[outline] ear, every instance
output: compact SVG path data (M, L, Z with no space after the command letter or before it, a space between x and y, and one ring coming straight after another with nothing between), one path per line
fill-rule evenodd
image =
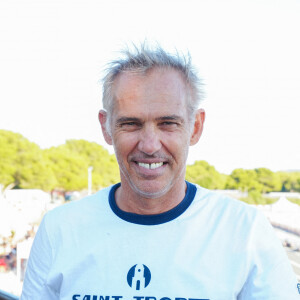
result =
M190 140L190 146L195 145L199 140L202 134L204 122L205 120L205 112L203 109L199 109L196 113L195 118L193 130Z
M107 129L107 122L106 124L107 118L107 112L104 110L100 110L98 115L99 121L101 125L102 133L105 140L109 145L112 145L112 138L108 130Z

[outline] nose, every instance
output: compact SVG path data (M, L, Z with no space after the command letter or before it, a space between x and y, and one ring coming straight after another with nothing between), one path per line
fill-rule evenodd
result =
M141 131L138 146L138 150L148 155L152 155L161 149L162 145L160 141L160 136L158 130L154 127L156 126L148 125L150 126L145 126L143 130Z

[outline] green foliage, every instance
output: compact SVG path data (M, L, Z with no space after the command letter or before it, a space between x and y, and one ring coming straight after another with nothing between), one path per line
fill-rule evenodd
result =
M231 189L238 189L242 191L246 191L249 192L252 190L262 191L263 186L257 180L257 175L255 171L256 170L235 169L231 174L230 176L232 180L227 182L226 188Z
M20 134L0 129L0 183L6 186L13 184L15 188L36 188L48 191L55 188L60 188L67 191L87 189L88 182L87 170L89 166L93 167L92 177L93 181L93 189L96 190L120 181L118 164L114 155L110 155L104 148L96 143L83 140L69 140L64 144L57 147L53 147L49 149L41 150L38 145L29 141ZM225 175L220 173L211 165L204 161L197 161L192 165L188 165L186 169L186 179L206 188L213 189L237 189L248 192L248 197L240 200L253 204L262 203L268 203L271 201L262 197L262 193L267 193L273 191L289 191L300 192L300 172L274 172L265 168L259 168L251 170L239 169L234 170L230 175Z
M282 186L281 191L285 192L288 191L296 192L300 192L300 172L278 172L278 176L280 179L281 184L282 182Z
M232 180L227 182L226 188L233 189L238 189L242 191L248 191L246 192L256 191L260 193L267 193L273 191L281 191L282 185L279 175L266 168L259 168L251 170L240 169L236 169L232 172L230 176Z
M50 167L54 173L57 179L57 183L56 187L66 190L79 190L84 189L87 185L87 177L86 172L88 164L81 156L73 153L67 149L62 144L61 146L55 147L45 150L45 155L51 162Z
M212 165L210 165L205 161L197 161L192 165L188 165L186 169L186 180L197 184L203 187L210 189L224 189L226 184L227 178L227 176L218 172Z
M290 202L300 205L300 199L298 198L287 198Z
M116 183L120 181L118 164L114 155L110 155L103 147L94 142L90 142L83 140L68 140L65 145L62 145L51 150L55 149L59 151L51 156L51 160L57 164L60 164L60 167L57 166L53 168L61 169L64 168L72 172L68 174L60 174L61 187L67 190L79 190L87 187L87 168L91 165L93 168L92 177L94 190ZM66 155L72 160L76 160L72 170L66 165L73 164L67 159ZM76 183L70 183L75 180L71 176L76 174L77 178ZM65 158L58 159L62 154Z
M55 188L60 188L67 191L87 189L88 182L87 170L89 166L93 166L93 188L96 189L115 183L119 181L119 169L114 155L110 155L104 148L97 144L82 140L68 140L66 144L55 147L49 149L41 150L38 145L29 141L20 134L4 130L0 130L0 158L0 183L6 186L12 184L16 188L36 188L49 191Z
M12 184L17 188L39 188L45 190L51 190L56 184L56 180L54 175L50 169L48 168L49 162L44 158L42 150L34 143L30 142L25 138L19 134L4 130L0 130L0 158L1 156L0 165L0 182L5 186Z
M262 189L261 192L266 193L273 191L281 191L282 184L281 184L279 175L266 168L258 168L256 169L255 169L257 181L262 185Z
M276 199L264 197L263 196L261 193L255 190L251 190L248 194L248 195L249 196L238 199L249 204L253 204L256 205L260 204L263 205L272 204L278 200L279 199Z
M187 166L186 178L187 180L198 184L203 187L211 189L236 189L244 192L248 192L248 196L240 199L240 200L250 204L272 204L275 200L263 196L264 193L279 191L300 191L300 172L273 172L266 168L258 168L250 170L242 169L236 169L229 175L225 175L217 172L214 167L210 165L205 161L196 161L193 165ZM300 201L293 201L300 204Z

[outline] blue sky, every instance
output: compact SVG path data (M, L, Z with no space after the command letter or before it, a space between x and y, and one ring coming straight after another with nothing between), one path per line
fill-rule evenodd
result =
M205 159L218 170L227 173L238 167L246 168L265 167L275 170L300 169L300 41L299 37L300 21L300 2L296 0L242 0L152 1L134 0L130 1L50 0L1 0L0 5L0 102L0 128L18 132L44 148L60 144L71 138L95 141L108 148L103 140L96 115L101 107L101 80L103 67L108 60L114 58L121 47L127 42L157 41L170 51L176 48L183 51L189 50L204 82L205 100L202 104L208 113L203 135L198 145L191 148L188 162Z

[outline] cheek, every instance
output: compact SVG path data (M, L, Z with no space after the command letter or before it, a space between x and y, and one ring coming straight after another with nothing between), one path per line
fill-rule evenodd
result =
M129 155L135 148L137 144L137 139L135 135L131 134L127 134L123 136L122 134L118 134L120 135L115 135L113 138L113 144L116 155L120 157L120 156L123 157Z
M162 139L163 142L162 142L165 148L172 153L173 151L174 155L176 153L180 155L184 155L188 150L189 146L189 136L186 134L176 134L171 133L164 135L164 137Z

